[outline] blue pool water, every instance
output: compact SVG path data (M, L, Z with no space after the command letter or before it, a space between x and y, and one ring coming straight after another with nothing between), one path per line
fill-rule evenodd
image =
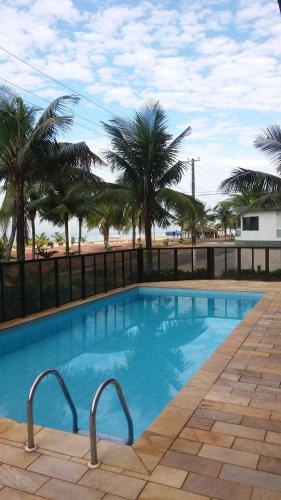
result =
M93 395L100 383L109 377L116 377L122 386L134 421L135 437L139 436L240 321L261 298L263 294L253 293L234 293L140 287L92 302L16 327L4 330L0 335L0 415L26 421L26 400L30 386L37 375L46 368L57 368L62 374L78 410L79 427L89 430L89 410ZM46 426L71 431L71 414L54 377L50 376L42 382L37 391L34 407L34 422ZM102 397L98 413L98 432L121 437L126 436L126 423L113 387L108 387Z

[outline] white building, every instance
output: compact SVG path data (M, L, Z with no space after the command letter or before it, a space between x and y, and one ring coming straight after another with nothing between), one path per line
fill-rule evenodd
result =
M239 246L281 246L281 210L271 209L266 210L252 210L241 215L240 220L240 228L236 229L235 243Z

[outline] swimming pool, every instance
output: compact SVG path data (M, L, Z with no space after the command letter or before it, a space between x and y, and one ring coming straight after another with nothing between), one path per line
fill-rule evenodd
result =
M40 372L49 368L57 368L61 373L68 387L77 408L79 428L89 430L89 410L93 395L100 383L109 377L116 377L123 389L133 419L135 438L141 434L240 321L263 296L258 293L245 293L215 292L170 288L140 287L122 292L4 330L0 333L0 416L26 421L26 400L30 386ZM34 422L44 426L71 431L71 414L54 377L49 377L42 382L37 391L34 406ZM98 411L97 432L125 438L127 431L126 422L116 395L112 387L108 387L103 394Z

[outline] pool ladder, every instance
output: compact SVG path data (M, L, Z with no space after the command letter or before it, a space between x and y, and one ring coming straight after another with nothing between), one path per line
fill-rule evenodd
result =
M33 410L33 403L35 394L38 386L43 379L49 375L54 375L56 378L68 404L72 413L72 427L73 433L91 437L90 438L90 461L87 466L90 468L96 468L101 464L98 462L97 447L97 438L108 439L122 444L131 445L133 442L133 421L121 387L118 381L114 378L110 378L106 380L100 385L95 394L91 405L89 418L90 422L90 432L78 428L78 421L77 410L61 374L57 369L49 369L40 373L34 381L30 389L27 401L27 432L28 436L27 443L25 450L29 452L33 452L38 448L34 441ZM109 385L113 385L115 388L125 416L128 424L128 435L127 440L124 440L101 434L97 434L96 429L96 415L99 401L104 389Z

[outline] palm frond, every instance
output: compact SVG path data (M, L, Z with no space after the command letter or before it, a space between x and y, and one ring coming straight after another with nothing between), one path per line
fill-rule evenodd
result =
M165 206L168 210L172 210L183 213L184 212L195 216L203 209L203 205L200 201L195 199L191 196L185 194L178 191L173 190L169 188L163 188L158 191L157 196L157 200L161 201Z
M270 126L266 128L264 132L258 136L254 143L256 148L257 148L264 152L267 157L275 164L279 173L281 173L281 129L280 125L275 124Z
M242 191L267 191L272 192L277 191L281 189L281 179L275 175L258 171L249 170L247 169L239 168L234 170L231 176L223 181L220 186L219 189L226 193L238 193Z

